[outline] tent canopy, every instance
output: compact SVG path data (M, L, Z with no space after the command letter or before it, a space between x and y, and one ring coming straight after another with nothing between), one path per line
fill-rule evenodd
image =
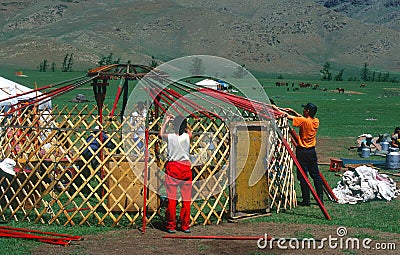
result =
M41 95L42 93L37 91L14 98L8 100L4 100L10 97L23 93L31 91L33 91L34 90L25 86L15 82L2 77L0 77L0 100L3 100L0 102L0 106L8 106L13 105L19 102L20 101L25 101L36 98L36 97ZM39 102L39 109L50 108L51 108L51 99L50 101L44 102Z
M197 82L196 85L201 86L208 87L206 88L218 89L219 84L220 86L219 82L216 81L211 79L204 79L204 80Z

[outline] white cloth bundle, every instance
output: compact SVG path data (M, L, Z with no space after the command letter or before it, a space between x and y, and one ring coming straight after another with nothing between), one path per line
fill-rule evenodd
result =
M396 193L400 192L396 188L396 183L390 178L385 174L379 174L377 169L372 168L364 165L356 168L355 170L349 170L344 173L340 182L339 180L337 187L332 190L338 199L338 203L343 204L347 203L351 204L355 204L361 201L365 202L376 198L376 199L385 200L389 201L396 197Z

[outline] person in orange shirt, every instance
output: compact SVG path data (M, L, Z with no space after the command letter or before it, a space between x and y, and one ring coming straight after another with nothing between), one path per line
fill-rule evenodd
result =
M315 151L316 137L319 125L319 119L315 117L317 110L317 106L312 103L307 103L306 105L302 105L303 109L303 113L302 115L290 108L286 108L282 110L276 107L273 108L280 112L293 122L293 126L299 127L299 131L298 144L296 148L296 157L307 176L308 172L314 181L314 187L319 198L323 203L323 183L319 173L316 150ZM297 178L300 182L303 201L298 204L302 206L310 206L310 190L306 181L298 171Z

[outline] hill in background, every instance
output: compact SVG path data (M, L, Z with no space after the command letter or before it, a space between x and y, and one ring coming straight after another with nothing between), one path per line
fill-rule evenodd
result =
M335 68L361 68L365 62L373 69L400 72L400 31L395 20L388 22L368 21L367 15L362 16L364 5L348 5L346 1L337 1L337 5L328 5L329 1L249 0L230 1L226 0L197 1L191 0L136 0L132 1L80 0L59 1L43 0L39 1L17 0L9 0L0 2L0 65L21 68L36 68L45 58L50 63L54 62L59 70L65 54L74 53L74 69L83 69L96 66L101 56L113 55L121 58L121 62L149 64L153 55L159 62L189 55L200 54L220 56L244 65L249 69L261 72L292 73L318 73L324 63L329 60ZM370 3L376 7L374 17L383 18L388 9L398 12L398 5L389 6L385 9L380 8L382 1L357 1Z
M315 2L321 4L330 9L347 16L351 18L359 20L365 23L381 25L394 30L400 31L400 0L315 0Z

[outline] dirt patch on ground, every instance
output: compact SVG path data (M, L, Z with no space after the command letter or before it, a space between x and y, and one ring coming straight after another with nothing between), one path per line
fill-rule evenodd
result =
M343 93L350 94L365 94L363 92L355 91L346 91Z
M191 235L178 232L172 235L157 229L149 228L144 235L137 229L112 231L99 235L87 235L84 240L66 247L43 244L31 254L59 255L66 254L88 254L92 255L105 254L112 255L153 254L268 254L376 254L376 244L389 246L390 243L399 243L400 235L396 234L360 229L347 228L347 235L342 237L337 234L338 227L334 226L302 224L272 223L260 223L241 222L237 223L225 223L218 225L193 227ZM316 248L309 248L306 241L303 249L301 238L315 238ZM265 233L276 239L287 237L286 241L264 242ZM374 240L368 244L371 249L363 248L362 241L368 237ZM358 238L360 247L358 250L356 243L352 244L348 242L349 238ZM207 239L204 237L224 238L232 238L232 240ZM294 249L298 243L288 238L299 238L298 249ZM333 238L330 245L328 241L321 242L323 238ZM399 252L386 250L384 254L396 254ZM258 247L258 239L261 238L259 245L267 245L264 249ZM255 240L233 240L234 238L253 239ZM168 236L174 238L164 238Z
M350 146L355 146L357 143L356 138L346 137L348 138L337 138L333 139L326 137L318 137L317 142L316 151L317 149L318 160L319 164L329 164L331 159L336 157L332 155L336 155L340 154L342 158L343 157L349 157L351 158L357 155L354 150L349 150Z
M355 91L346 91L346 90L342 93L345 94L365 94L363 92ZM331 92L337 93L341 93L337 90L331 90Z

